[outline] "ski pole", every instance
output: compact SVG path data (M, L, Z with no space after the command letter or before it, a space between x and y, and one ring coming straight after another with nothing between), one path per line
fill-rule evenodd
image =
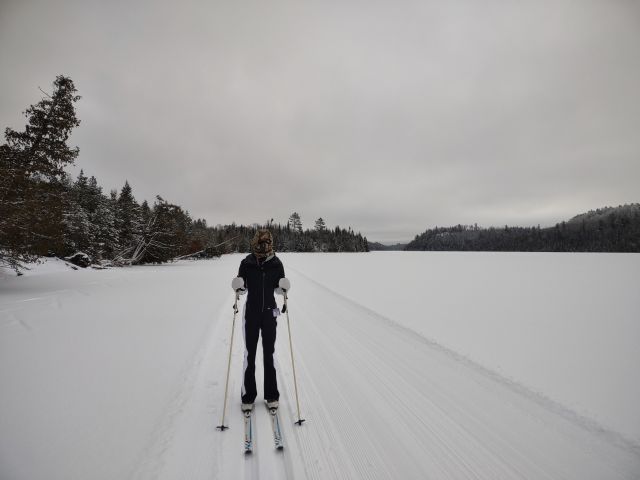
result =
M298 419L295 423L300 426L306 420L301 419L298 393L296 375L294 357L292 343L290 324L289 315L289 310L287 304L288 297L287 296L287 291L283 289L284 301L284 309L286 313L287 317L287 322L289 339L291 356L293 375L297 409Z
M222 431L230 427L224 425L225 416L226 412L227 400L228 386L233 343L234 334L236 317L238 310L237 304L239 299L239 291L237 290L235 294L235 302L233 306L233 311L234 311L232 327L230 344L229 349L228 366L226 378L225 389L224 402L221 425L217 426L216 428Z

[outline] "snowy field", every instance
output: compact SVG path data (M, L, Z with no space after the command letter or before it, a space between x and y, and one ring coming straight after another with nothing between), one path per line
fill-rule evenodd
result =
M276 348L285 450L275 452L266 409L256 410L254 454L242 454L243 429L238 397L242 358L241 332L236 328L226 432L219 432L232 314L231 282L242 256L233 254L216 260L107 270L73 270L53 261L19 277L0 272L0 479L333 479L383 478L490 479L640 479L640 389L637 371L640 361L640 254L558 254L375 252L368 254L281 254L291 283L290 313L304 426L298 428L285 317L281 317Z

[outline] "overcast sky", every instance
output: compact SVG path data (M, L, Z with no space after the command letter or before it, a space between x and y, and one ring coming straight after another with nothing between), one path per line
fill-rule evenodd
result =
M0 127L25 128L24 109L41 98L40 87L49 92L56 74L70 75L83 98L76 105L81 124L70 141L81 149L73 174L95 175L107 193L129 181L138 202L159 194L213 224L285 221L293 210L299 212L306 227L321 215L329 226L350 226L375 241L406 241L430 227L458 224L547 226L593 208L640 201L640 4L636 0L525 1L489 0L396 1L324 0L128 1L0 0Z

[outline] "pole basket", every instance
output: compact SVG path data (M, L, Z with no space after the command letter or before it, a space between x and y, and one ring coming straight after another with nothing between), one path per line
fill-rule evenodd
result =
M229 427L224 425L219 425L221 426L217 426L216 429L218 429L223 432L224 431L228 429L229 429Z

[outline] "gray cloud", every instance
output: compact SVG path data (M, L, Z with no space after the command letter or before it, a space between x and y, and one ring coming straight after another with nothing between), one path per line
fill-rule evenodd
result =
M82 149L76 167L96 176L105 189L120 188L128 178L138 199L152 200L156 193L189 209L193 216L206 218L209 223L283 221L296 209L309 227L321 215L331 225L351 226L376 241L406 240L430 226L474 222L484 225L553 223L590 208L638 201L640 126L640 8L637 2L618 0L511 2L494 1L310 2L164 2L4 1L0 7L0 63L3 67L0 126L24 127L20 112L39 98L37 87L48 88L57 73L71 75L83 97L77 107L82 124L71 140Z

